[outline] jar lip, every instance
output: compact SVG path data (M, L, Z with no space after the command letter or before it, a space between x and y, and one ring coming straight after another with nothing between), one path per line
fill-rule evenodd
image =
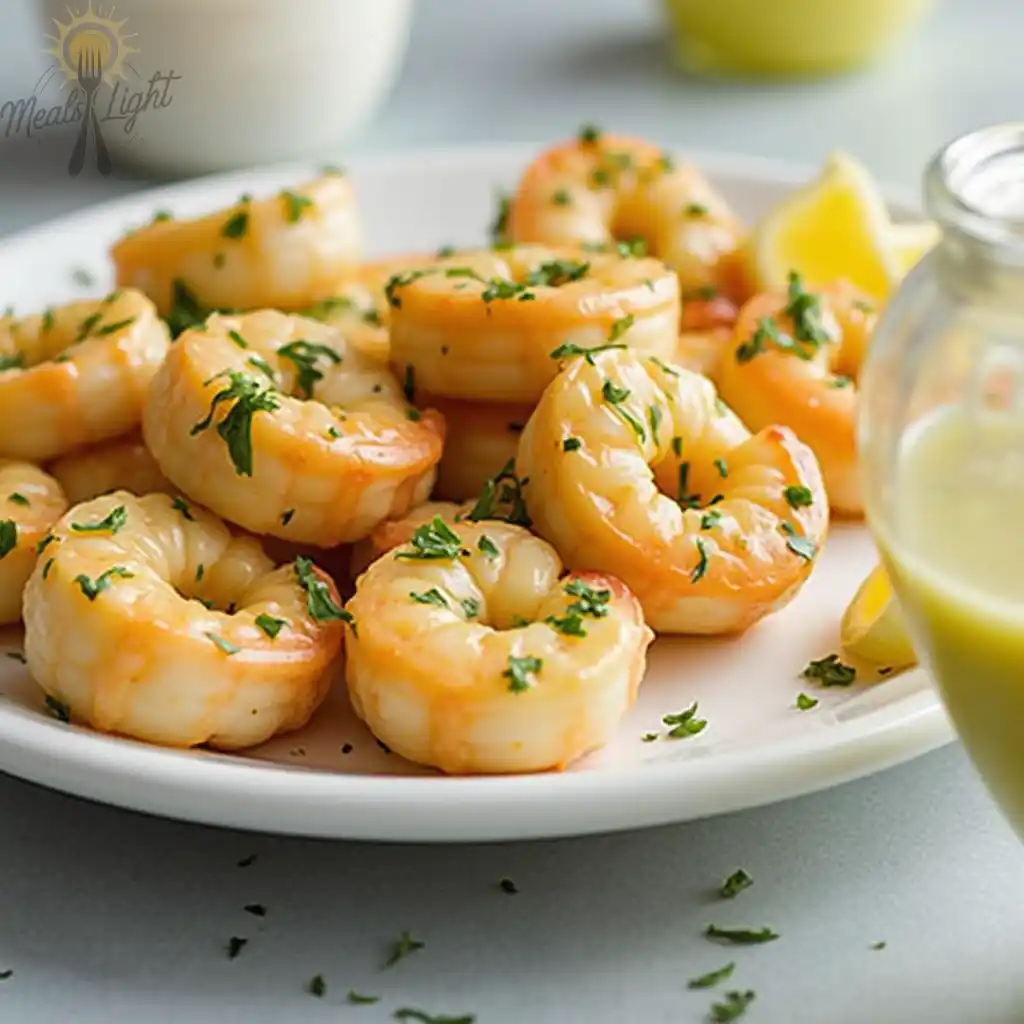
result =
M982 128L959 137L942 148L929 164L924 177L925 201L929 214L945 228L950 228L985 243L1024 256L1024 122L1007 122Z

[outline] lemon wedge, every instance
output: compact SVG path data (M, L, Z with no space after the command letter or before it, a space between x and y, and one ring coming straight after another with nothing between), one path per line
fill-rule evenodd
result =
M868 662L893 669L904 669L916 664L917 659L908 634L902 613L883 565L878 565L864 580L844 613L840 627L841 644L847 653Z
M936 244L940 233L937 225L930 222L892 224L889 230L889 243L904 274L910 270L928 250Z
M890 238L893 229L884 200L875 181L864 167L843 152L830 155L817 179L799 189L769 212L755 227L750 239L748 258L755 283L760 290L785 291L789 270L799 271L808 285L824 286L844 277L882 302L902 276L903 267Z

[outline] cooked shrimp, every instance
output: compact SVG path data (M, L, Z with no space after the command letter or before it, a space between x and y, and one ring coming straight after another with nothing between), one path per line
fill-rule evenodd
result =
M439 517L448 524L458 524L474 506L474 502L458 503L447 501L429 501L414 508L401 517L386 520L378 525L365 539L352 546L349 569L352 580L356 580L371 564L388 551L409 542L417 529Z
M387 362L390 352L389 330L390 308L385 295L386 286L393 276L422 268L436 262L438 257L435 253L403 256L394 256L361 264L353 277L347 278L326 297L304 310L305 315L329 324L340 330L357 350L382 362Z
M22 318L0 315L0 457L41 461L59 456L80 446L119 436L138 426L147 387L169 347L169 334L151 302L136 290L115 291L103 299L79 301Z
M858 376L876 320L873 303L857 294L852 286L838 285L818 295L804 291L798 278L793 277L789 296L760 295L750 300L741 310L732 347L720 361L717 377L723 397L753 430L774 422L789 426L811 447L820 463L832 511L855 517L863 513L860 474L855 434Z
M391 313L391 362L396 372L427 392L447 397L513 403L535 403L558 369L555 353L614 344L669 359L675 350L680 310L676 277L660 261L537 246L463 253L393 278L387 289Z
M522 528L500 522L460 523L454 530L438 518L416 531L410 544L376 561L362 577L348 606L358 630L349 632L346 677L353 707L379 740L405 758L455 774L529 772L563 768L581 755L606 743L633 700L644 671L646 650L652 637L635 598L618 579L595 572L561 577L562 565L554 549Z
M165 477L137 431L129 435L73 452L51 463L47 468L60 484L70 504L74 505L115 490L126 490L137 495L159 492L174 494L177 490Z
M331 173L263 200L243 195L233 207L196 219L179 220L164 216L122 238L111 251L119 284L137 287L151 297L163 315L168 316L179 303L195 304L207 310L240 310L270 307L294 309L308 305L326 294L335 283L354 271L361 253L362 231L353 188L344 174Z
M735 296L742 288L740 251L745 234L742 224L716 190L695 167L675 160L652 144L634 138L598 132L586 127L577 138L545 150L525 171L510 207L508 230L513 242L555 245L600 245L622 240L642 239L648 251L677 270L684 295L711 286Z
M275 569L254 538L234 536L219 519L195 505L187 513L167 495L138 496L116 492L72 508L57 524L25 591L25 652L30 672L50 698L66 706L71 715L98 730L174 747L205 745L227 750L257 745L277 733L302 727L327 693L332 665L342 644L342 610L331 582L306 559Z
M36 563L39 545L47 535L51 527L69 506L58 481L30 463L0 460L0 626L19 621L22 613L22 597L25 585Z
M738 311L733 303L721 296L684 302L680 335L674 359L675 365L703 374L714 381L718 361L731 340Z
M267 310L240 317L213 315L202 330L191 330L179 337L154 381L144 415L144 438L164 474L186 494L249 531L327 548L362 538L387 516L398 515L428 497L441 453L444 431L442 417L431 411L421 413L406 403L398 384L384 366L354 350L336 330L315 321Z
M438 466L438 474L433 493L434 497L450 501L463 501L476 498L487 481L502 469L510 460L514 460L520 435L533 409L533 405L507 405L446 399L424 394L416 396L421 403L436 410L444 416L446 427L444 450Z
M616 574L638 595L648 622L659 633L738 633L791 600L809 575L827 529L828 505L815 457L787 428L771 426L752 436L732 411L717 400L713 385L700 375L627 352L614 351L572 361L546 392L522 436L515 466L524 478L526 503L536 532L553 543L569 567L595 569Z

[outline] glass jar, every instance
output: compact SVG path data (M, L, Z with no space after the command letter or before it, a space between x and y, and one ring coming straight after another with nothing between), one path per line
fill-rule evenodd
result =
M867 515L906 617L919 658L929 668L967 750L1011 820L1024 834L1024 126L1021 122L982 129L952 142L933 159L924 178L926 207L943 232L939 244L910 273L882 316L860 381L859 439Z

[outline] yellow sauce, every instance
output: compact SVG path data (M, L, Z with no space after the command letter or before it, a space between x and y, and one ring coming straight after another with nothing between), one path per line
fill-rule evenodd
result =
M915 645L932 671L964 745L1014 826L1024 837L1024 414L990 412L973 417L961 409L937 413L910 432L901 453L894 494L895 522L877 534L885 562L915 637Z
M665 0L676 58L686 69L705 73L791 76L829 74L851 69L873 59L932 5L932 0Z

